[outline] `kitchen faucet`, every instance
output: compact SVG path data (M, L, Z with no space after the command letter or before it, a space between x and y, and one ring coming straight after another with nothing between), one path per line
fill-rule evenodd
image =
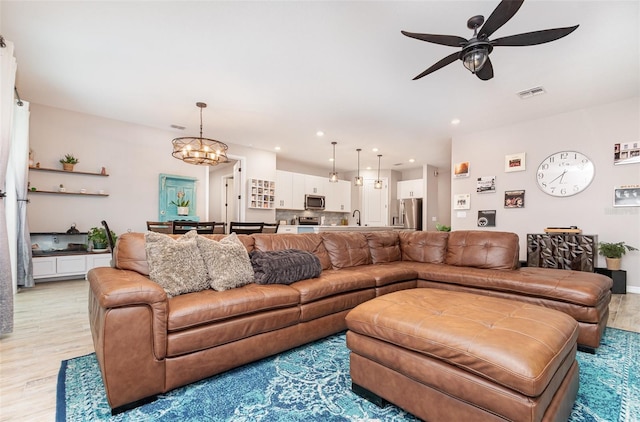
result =
M352 217L355 217L356 212L358 213L358 217L357 218L356 223L359 227L361 225L360 218L360 210L357 209L353 211Z

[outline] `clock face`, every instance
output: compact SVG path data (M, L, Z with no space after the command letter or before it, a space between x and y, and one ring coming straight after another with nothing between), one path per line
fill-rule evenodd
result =
M593 180L595 173L595 168L590 159L583 154L575 151L563 151L552 154L542 161L537 170L536 178L539 188L547 194L558 197L566 197L574 195L586 189Z

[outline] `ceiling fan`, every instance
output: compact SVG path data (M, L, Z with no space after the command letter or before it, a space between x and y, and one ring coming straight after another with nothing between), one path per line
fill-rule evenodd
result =
M401 31L405 36L433 43L454 47L461 47L461 51L452 54L444 58L416 76L413 80L419 79L459 59L463 61L464 66L482 80L488 80L494 77L493 68L489 56L495 46L525 46L541 44L553 41L566 36L575 30L579 25L563 28L550 29L531 32L490 40L490 36L512 18L523 4L524 0L502 0L486 21L482 15L473 16L467 22L467 27L475 32L470 40L457 36L424 34Z

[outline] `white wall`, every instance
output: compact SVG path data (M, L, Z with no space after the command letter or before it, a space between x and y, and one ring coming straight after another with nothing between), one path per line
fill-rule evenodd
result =
M34 160L46 168L62 168L58 160L67 153L73 153L81 161L76 166L75 171L99 172L102 166L106 167L109 177L71 175L60 173L30 172L29 178L31 185L40 189L55 190L60 183L64 184L68 191L78 191L81 187L92 193L102 188L109 193L110 197L74 196L29 194L31 202L28 207L29 226L32 232L66 231L74 221L80 231L86 231L104 219L116 233L146 230L146 220L158 220L158 178L160 173L197 177L197 215L205 220L205 168L184 163L172 157L171 140L178 135L172 131L166 131L35 104L31 104L30 146L34 151ZM229 152L246 158L245 176L275 180L275 153L229 145ZM273 210L247 210L246 221L273 221L276 215ZM241 190L246 196L246 185Z
M623 241L640 249L640 207L613 208L613 186L640 184L640 164L613 166L613 144L623 142L640 142L640 117L639 97L634 97L627 100L517 124L483 132L456 136L452 143L452 164L465 161L470 161L470 177L451 180L451 194L471 193L471 209L466 211L466 217L459 217L456 210L451 210L451 222L454 230L477 229L477 210L496 210L496 227L485 230L511 231L519 234L521 259L526 259L526 233L543 233L544 228L552 226L578 226L586 234L597 234L599 241L615 242ZM535 180L537 167L548 155L564 150L575 150L586 154L595 164L596 174L592 184L584 191L572 197L558 198L547 195L538 188ZM627 286L640 294L640 251L625 254L622 264L627 271ZM504 155L526 152L526 171L504 173ZM525 190L525 209L504 209L504 190ZM476 179L482 176L496 176L497 193L476 194ZM604 257L598 257L598 267L605 267Z

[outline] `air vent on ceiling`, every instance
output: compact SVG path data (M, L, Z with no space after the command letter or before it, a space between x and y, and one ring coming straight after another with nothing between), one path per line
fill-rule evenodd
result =
M526 99L530 98L534 96L541 95L546 93L545 89L543 87L539 86L540 87L536 87L522 91L518 92L517 95L522 99Z
M405 163L397 163L393 164L393 166L400 166L404 164Z
M185 128L184 126L176 125L177 124L173 124L169 126L174 129L184 130Z

